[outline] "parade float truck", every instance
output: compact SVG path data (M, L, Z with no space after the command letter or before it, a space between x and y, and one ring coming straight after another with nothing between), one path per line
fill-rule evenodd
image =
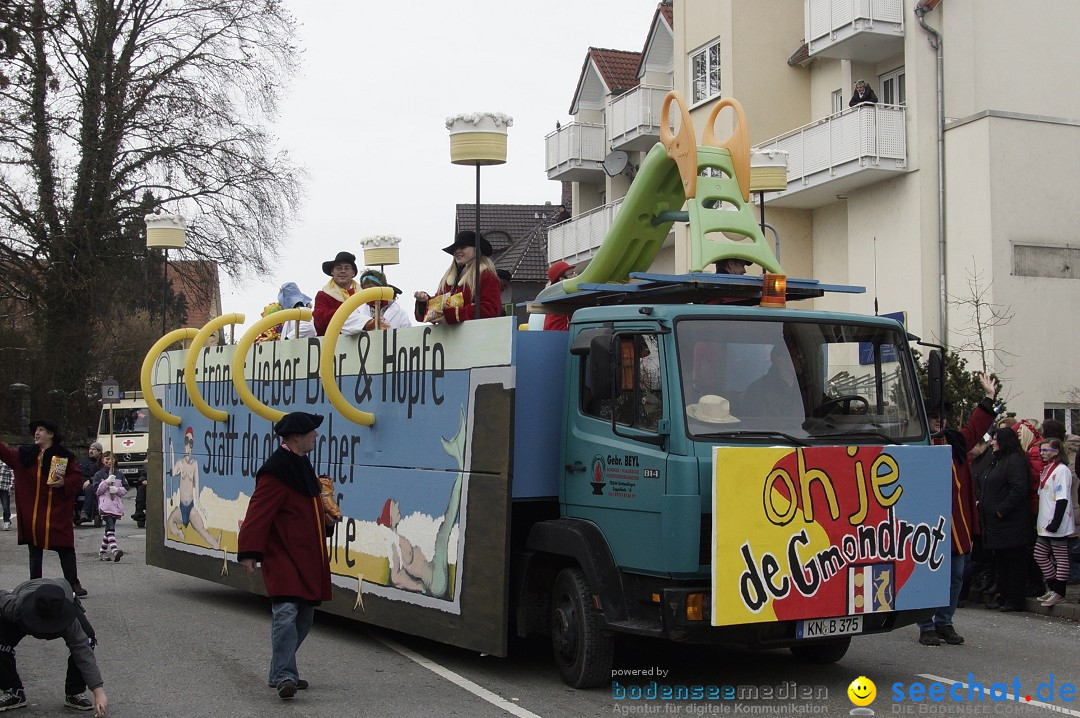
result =
M144 361L143 386L153 415L147 563L254 592L263 592L260 579L237 569L236 540L259 467L279 445L271 427L285 412L300 410L325 416L311 459L318 473L332 478L344 517L327 543L335 594L322 611L502 657L512 636L549 636L559 673L568 685L588 688L611 680L616 637L788 649L814 663L840 660L853 637L893 630L948 602L950 547L950 449L931 445L908 333L896 319L790 307L786 304L853 288L785 278L754 223L737 181L744 168L735 149L707 141L688 162L672 137L649 153L603 245L581 276L544 290L533 309L571 315L570 331L523 331L506 317L340 336L345 317L365 302L392 300L392 289L364 289L345 302L323 338L254 342L272 323L310 316L306 309L287 310L255 323L235 346L207 346L207 338L242 315L221 316L200 329L179 329L160 339ZM694 272L674 276L647 272L674 221L688 223ZM766 269L764 276L729 276L699 271L724 255L744 258ZM709 237L718 227L746 240ZM721 169L703 177L700 165Z

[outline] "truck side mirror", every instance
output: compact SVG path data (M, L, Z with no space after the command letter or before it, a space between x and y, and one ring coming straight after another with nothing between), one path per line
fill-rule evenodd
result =
M929 407L936 409L944 416L944 359L941 351L935 349L930 352L928 358L928 393Z

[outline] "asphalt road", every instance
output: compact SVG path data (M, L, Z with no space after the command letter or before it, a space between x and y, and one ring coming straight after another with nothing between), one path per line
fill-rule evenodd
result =
M965 608L957 613L956 626L967 639L966 645L931 648L917 645L914 627L883 636L856 638L847 656L835 665L809 666L795 661L787 651L753 652L629 643L618 646L616 687L576 691L561 683L545 643L515 643L510 659L489 657L320 614L299 656L300 671L312 687L285 703L265 684L269 653L269 619L266 599L145 565L144 532L127 518L118 525L118 539L126 554L119 563L97 561L101 530L87 526L75 528L80 577L90 595L83 601L101 639L97 652L114 718L302 716L311 718L457 716L539 718L624 715L848 715L853 708L846 687L861 674L876 683L875 714L1021 715L1025 716L1080 715L1080 699L1063 700L1062 689L1079 684L1080 625L1066 618ZM62 642L27 639L19 646L18 659L30 706L17 712L22 717L76 714L61 707L66 650ZM1005 684L1011 697L1019 680L1020 701L969 700L966 686L952 689L965 700L913 701L909 692L913 682L928 687L939 679L969 683L969 674L989 692L995 683ZM27 578L26 553L13 532L0 533L0 587L10 587ZM743 698L649 700L654 684L657 690L698 687L723 693L728 685ZM46 553L46 576L61 574L54 554ZM1035 691L1054 676L1054 699Z

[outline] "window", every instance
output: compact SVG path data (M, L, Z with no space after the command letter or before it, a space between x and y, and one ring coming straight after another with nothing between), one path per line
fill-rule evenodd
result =
M843 89L838 89L833 91L831 96L832 102L832 113L835 114L844 110L844 104Z
M758 435L760 440L776 441L777 432L806 441L867 443L909 440L924 434L917 380L907 355L906 337L891 326L809 321L766 322L707 318L680 320L675 326L680 376L686 408L687 431L692 438L737 433Z
M905 80L906 74L904 68L899 68L880 76L881 92L879 99L883 104L898 105L906 105L906 87Z
M691 55L691 71L692 105L719 96L721 91L721 67L720 44L718 40L717 42Z
M602 362L612 361L613 372L610 389L594 393L587 382L583 382L582 408L584 413L611 422L613 412L616 423L649 431L655 431L663 414L663 383L657 338L654 334L625 333L616 335L612 347L616 357L607 355L595 358ZM612 396L597 400L596 396Z
M1080 407L1074 404L1068 404L1048 403L1044 405L1044 419L1056 419L1065 423L1065 429L1067 434L1076 434L1080 429Z

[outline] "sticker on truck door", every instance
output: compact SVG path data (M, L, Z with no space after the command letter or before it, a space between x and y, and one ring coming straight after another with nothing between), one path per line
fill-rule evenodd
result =
M948 447L907 446L715 448L713 451L712 624L721 625L819 618L934 607L948 603L951 502L951 465Z

